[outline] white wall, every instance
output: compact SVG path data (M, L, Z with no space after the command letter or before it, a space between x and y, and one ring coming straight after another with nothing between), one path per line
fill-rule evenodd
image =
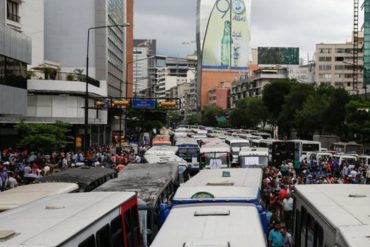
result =
M66 93L64 94L71 93L75 93L84 94L86 85L85 82L73 81L69 81L47 80L28 80L28 89L31 93L32 91L43 92L49 92ZM106 81L100 81L100 88L89 84L88 87L89 94L102 97L107 97L107 85Z
M45 0L45 60L55 61L61 64L61 67L84 67L86 63L87 35L88 28L95 26L95 0ZM89 66L94 67L95 48L94 30L90 34L90 46L89 55L90 59ZM89 73L93 77L95 76Z
M43 63L44 61L44 0L24 0L21 5L21 17L22 29L25 35L29 36L32 40L32 59L31 63L28 67L33 67Z
M84 97L80 96L62 95L29 95L28 98L27 121L34 122L47 122L45 123L54 122L57 120L63 121L72 124L84 124ZM89 124L107 124L107 112L102 110L98 110L98 117L97 115L97 111L92 109L93 110L89 110Z

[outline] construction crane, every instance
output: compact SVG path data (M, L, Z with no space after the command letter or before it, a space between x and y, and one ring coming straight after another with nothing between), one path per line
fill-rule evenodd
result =
M357 95L358 93L358 74L359 54L359 6L359 0L354 0L354 12L353 31L353 90Z

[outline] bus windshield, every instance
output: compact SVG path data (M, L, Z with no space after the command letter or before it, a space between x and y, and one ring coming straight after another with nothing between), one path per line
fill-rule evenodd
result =
M221 166L227 166L228 164L228 153L207 153L203 155L202 156L202 160L205 165L205 166L209 166L211 168L221 168Z
M320 151L320 147L319 144L307 143L306 144L302 144L302 151L305 152L309 152Z
M184 157L197 157L198 155L198 153L199 149L195 148L179 148L178 155L179 156L183 158Z
M268 166L268 156L245 156L240 158L240 167L261 166Z

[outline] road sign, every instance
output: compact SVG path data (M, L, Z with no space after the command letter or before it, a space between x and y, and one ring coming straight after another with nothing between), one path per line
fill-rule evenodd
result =
M156 105L156 100L154 99L133 99L132 102L132 108L139 109L155 109Z

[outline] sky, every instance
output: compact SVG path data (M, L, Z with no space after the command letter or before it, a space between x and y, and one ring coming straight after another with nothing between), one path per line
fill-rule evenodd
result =
M353 24L353 0L348 0L252 0L251 22L251 47L266 46L291 47L300 47L300 56L306 60L308 55L311 60L314 54L315 44L320 43L339 43L350 41ZM185 57L196 49L195 41L196 23L196 0L135 0L134 15L134 34L135 38L157 39L157 53L169 56ZM360 21L360 28L362 24Z

